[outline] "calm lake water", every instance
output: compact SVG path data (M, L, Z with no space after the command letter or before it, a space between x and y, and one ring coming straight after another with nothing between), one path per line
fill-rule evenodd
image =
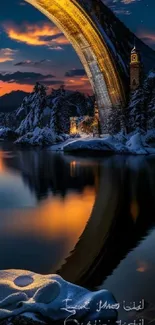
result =
M155 318L155 179L155 156L144 157L114 156L102 158L79 158L51 152L46 149L20 150L9 144L1 144L0 149L0 269L27 269L39 273L58 273L68 280L94 290L104 288L110 290L121 305L125 299L127 303L145 300L147 319ZM128 319L124 312L120 310L121 319ZM129 319L135 317L134 311L128 314ZM143 316L139 312L139 318Z

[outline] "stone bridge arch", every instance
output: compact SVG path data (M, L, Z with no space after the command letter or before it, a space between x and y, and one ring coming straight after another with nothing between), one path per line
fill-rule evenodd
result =
M105 129L107 117L110 111L111 107L116 107L121 104L125 103L125 99L123 85L116 66L115 61L111 54L105 39L97 26L97 24L79 2L79 0L25 0L47 16L50 20L54 22L64 34L70 42L77 53L83 65L94 92L99 109L99 114L101 122L102 128Z

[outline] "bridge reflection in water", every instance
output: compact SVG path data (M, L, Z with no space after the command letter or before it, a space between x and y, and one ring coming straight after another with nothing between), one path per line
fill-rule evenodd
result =
M50 193L60 194L63 199L69 192L80 193L85 193L84 197L90 200L86 209L81 215L84 221L81 225L79 229L80 238L75 237L74 247L61 261L57 267L53 265L51 272L57 272L67 280L81 285L94 290L101 287L107 288L115 294L116 299L121 300L128 298L132 300L145 298L155 303L154 294L152 288L152 282L154 278L155 252L154 234L155 198L155 176L154 157L131 157L115 156L100 158L80 158L60 155L58 154L54 155L49 151L36 150L28 151L14 151L11 159L7 159L7 155L0 164L2 170L16 171L16 173L21 175L25 183L36 197L38 201L44 203L46 207ZM78 215L74 220L74 211L80 207L80 200L75 201L79 206L75 206L71 215L68 225L68 230L72 228L73 223L78 225ZM67 212L63 215L63 208L60 217L62 228L67 221ZM48 256L49 264L52 263L53 255ZM39 226L40 220L38 213L38 226L36 221L36 230ZM49 215L49 221L53 217ZM86 208L87 202L84 203ZM89 189L89 193L85 192ZM45 222L44 218L41 219Z
M154 223L155 205L155 196L153 188L155 185L155 170L153 164L154 158L132 157L112 157L104 159L104 163L100 166L99 173L99 185L94 206L91 215L84 231L70 256L66 259L66 263L62 266L59 272L62 276L71 281L88 287L92 289L100 284L115 268L125 256L129 250L136 246L141 239L145 236Z
M121 307L119 310L119 320L131 322L138 317L145 319L145 324L148 324L149 320L155 319L155 301L154 290L151 289L154 283L155 261L155 199L155 176L154 157L114 157L103 159L103 164L100 165L99 174L99 186L97 190L95 203L89 220L84 231L74 249L66 260L66 262L61 268L58 273L68 280L86 287L92 290L99 289L107 289L111 291L122 307L124 300L130 303L134 301L138 303L143 299L147 302L148 310L138 314L135 311L127 314ZM152 304L153 308L150 311Z

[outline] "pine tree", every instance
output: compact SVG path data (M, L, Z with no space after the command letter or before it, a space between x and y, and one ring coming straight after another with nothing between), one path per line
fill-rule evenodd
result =
M138 88L135 92L131 94L130 102L128 108L128 113L127 120L128 118L128 123L127 128L128 126L128 132L134 132L132 131L142 132L146 130L147 116L147 108L145 104L145 93L143 87Z
M120 106L119 106L116 108L112 107L109 112L107 122L107 130L110 135L114 135L121 131L124 133L126 133L126 113L125 109L124 109Z
M40 96L44 98L45 98L47 94L46 93L46 87L44 85L40 85Z
M47 100L46 87L44 85L40 85L40 91L41 105L41 107L42 111L45 106L46 106Z
M39 93L40 89L40 83L38 82L37 81L34 87L34 91L35 93Z
M144 83L145 96L146 100L145 106L147 107L147 128L148 130L153 129L155 128L155 71L153 70L152 70L149 75L146 79Z

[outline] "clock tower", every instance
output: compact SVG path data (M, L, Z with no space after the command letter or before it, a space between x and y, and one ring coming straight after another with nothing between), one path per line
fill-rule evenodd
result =
M141 81L141 76L142 68L140 54L138 50L137 50L135 46L134 47L131 52L130 63L130 87L131 91L133 91L137 89L140 85Z

